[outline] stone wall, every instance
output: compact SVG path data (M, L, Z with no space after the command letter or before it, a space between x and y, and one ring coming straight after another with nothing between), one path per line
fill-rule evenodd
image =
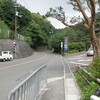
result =
M13 42L15 41L8 39L0 39L0 55L1 53L1 52L5 50L10 51L13 53L15 59L16 58L24 58L29 56L33 54L33 51L29 45L30 44L25 43L27 42L22 41L18 41L17 43L18 45L17 46L17 50L18 48L17 52L14 52L14 46Z

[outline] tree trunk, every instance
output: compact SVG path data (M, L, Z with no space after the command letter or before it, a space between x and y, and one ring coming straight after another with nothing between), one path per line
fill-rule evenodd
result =
M95 33L95 27L94 29L95 24L93 23L94 24L90 25L89 29L87 30L89 30L91 42L93 47L94 53L93 59L98 58L96 57L100 57L100 37L97 37Z

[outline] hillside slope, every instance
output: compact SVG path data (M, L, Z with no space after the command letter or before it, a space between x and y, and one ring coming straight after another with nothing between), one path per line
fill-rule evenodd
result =
M16 57L14 52L13 54L15 59L16 58L24 58L29 56L32 55L33 51L27 43L23 41L18 41L18 49L19 47L17 57ZM9 39L0 39L0 54L1 52L1 51L6 50L13 52L14 48L13 50L14 46L13 48L13 42L15 42Z
M11 30L10 29L4 22L0 21L0 38L7 39L5 38L10 38L11 34Z

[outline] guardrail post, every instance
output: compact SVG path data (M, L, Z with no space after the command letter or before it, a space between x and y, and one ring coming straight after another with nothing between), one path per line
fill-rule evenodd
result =
M91 100L100 100L100 98L94 95L92 95L90 99Z
M46 64L45 66L42 66L35 71L24 80L17 86L12 90L11 91L8 97L8 100L37 100L37 99L43 90L46 88L47 84L47 76L44 74L48 73L46 72L47 70L46 66L47 68Z

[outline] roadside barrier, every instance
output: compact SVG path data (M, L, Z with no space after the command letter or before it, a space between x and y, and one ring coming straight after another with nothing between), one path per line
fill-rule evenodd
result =
M91 97L90 100L100 100L99 95L100 97L100 86L96 91Z
M94 95L92 95L90 99L91 100L100 100L100 98Z
M79 69L80 69L91 78L92 78L92 80L98 84L100 86L100 80L100 79L95 77L90 73L86 70L80 66L79 65ZM100 100L100 96L99 98L100 94L100 87L99 87L93 95L91 95L90 100ZM84 77L84 78L89 84L89 81Z
M28 77L17 86L13 89L11 91L9 95L8 96L8 100L37 100L37 99L39 96L43 91L46 87L47 85L47 66L45 65L43 66L42 66L35 71Z
M95 82L99 85L100 85L100 79L95 77L89 72L85 69L80 66L78 66L79 68L80 69L86 74Z

